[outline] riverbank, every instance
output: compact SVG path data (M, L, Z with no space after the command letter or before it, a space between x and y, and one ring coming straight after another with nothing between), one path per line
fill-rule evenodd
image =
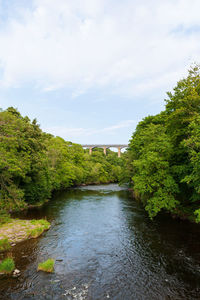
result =
M28 220L10 219L9 221L5 223L0 226L0 251L4 251L8 250L17 243L24 241L31 238L36 238L42 234L42 233L50 228L50 223L47 221L43 219L39 220Z
M164 211L171 216L171 218L175 219L179 219L185 221L189 221L189 222L198 224L200 221L200 219L198 219L198 215L196 214L195 216L194 212L199 208L199 203L194 203L193 205L183 206L184 205L175 208L173 211L166 211L168 210ZM134 188L128 188L128 189L132 194L133 199L141 203L145 211L145 207L142 203L140 199L133 189Z

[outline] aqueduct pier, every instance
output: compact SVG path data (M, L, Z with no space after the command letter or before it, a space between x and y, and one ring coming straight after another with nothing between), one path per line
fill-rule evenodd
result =
M101 144L85 144L87 145L82 145L83 148L85 148L89 149L89 153L91 156L92 152L92 149L97 148L102 148L104 149L104 153L106 156L106 149L111 148L117 148L118 150L118 157L122 156L121 155L121 149L126 148L129 146L126 144L107 144L109 145Z

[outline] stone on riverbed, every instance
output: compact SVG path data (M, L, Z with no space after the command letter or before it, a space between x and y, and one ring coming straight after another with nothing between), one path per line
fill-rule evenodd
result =
M17 277L21 275L21 274L20 270L16 269L13 271L13 277Z

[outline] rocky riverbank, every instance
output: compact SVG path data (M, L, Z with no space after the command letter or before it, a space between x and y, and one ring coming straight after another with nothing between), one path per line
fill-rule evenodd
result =
M11 219L10 221L0 226L0 251L5 251L9 249L17 243L32 238L36 238L42 234L42 233L50 228L50 223L44 219L40 220L27 220Z

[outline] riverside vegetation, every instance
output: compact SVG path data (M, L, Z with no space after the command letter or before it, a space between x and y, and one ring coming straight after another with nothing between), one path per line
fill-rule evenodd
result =
M151 219L155 217L162 209L175 215L195 221L200 223L200 120L200 66L195 66L189 70L187 78L180 80L175 87L172 92L167 92L168 98L165 102L165 110L154 116L149 116L143 119L138 125L130 141L128 150L126 154L123 181L128 182L133 189L135 198L142 202Z

